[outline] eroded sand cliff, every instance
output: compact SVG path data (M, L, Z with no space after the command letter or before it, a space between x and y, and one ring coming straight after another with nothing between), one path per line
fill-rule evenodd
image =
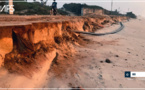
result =
M63 62L66 60L65 66L67 66L67 62L75 64L72 62L66 61L70 58L71 59L75 53L75 50L74 45L80 46L84 46L88 43L91 43L91 40L86 39L86 38L79 34L73 32L73 30L76 30L90 32L94 32L106 26L109 26L123 20L127 20L127 17L107 16L93 16L79 17L59 16L6 16L2 15L1 17L0 15L0 43L1 41L0 48L0 66L5 68L11 73L17 73L21 75L23 75L29 78L33 77L33 74L40 71L46 66L48 68L42 71L44 71L48 70L52 63L54 68L53 70L59 74L61 71L58 72L57 70L62 70L63 73L63 69L57 69L55 65L59 64L58 63L57 59L60 59L59 63ZM47 65L46 62L50 64Z

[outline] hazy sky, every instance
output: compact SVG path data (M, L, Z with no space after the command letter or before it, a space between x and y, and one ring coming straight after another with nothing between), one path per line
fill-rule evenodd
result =
M72 3L70 2L77 3L85 3L89 5L96 5L101 6L106 9L111 10L111 1L113 1L113 10L119 9L118 10L122 13L126 13L128 11L133 11L136 15L140 15L144 17L145 17L145 0L56 0L58 3L58 8L62 7L64 3ZM51 4L53 0L48 0L47 5L51 5ZM28 0L27 1L31 2L34 0ZM40 0L35 0L38 1Z

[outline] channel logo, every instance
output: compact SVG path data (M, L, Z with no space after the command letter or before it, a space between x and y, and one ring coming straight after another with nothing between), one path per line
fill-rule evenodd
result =
M131 77L130 72L131 71L126 71L125 73L125 77L128 78L130 78Z
M145 72L137 72L125 71L125 75L124 73L125 77L125 78L138 77L145 77Z
M3 5L5 6L0 6L0 13L4 11L5 12L9 12L10 14L14 13L15 9L14 10L14 5Z

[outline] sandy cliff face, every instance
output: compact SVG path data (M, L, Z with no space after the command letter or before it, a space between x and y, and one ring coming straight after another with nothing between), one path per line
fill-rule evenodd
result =
M4 60L4 67L8 69L11 72L23 73L26 74L31 75L33 70L34 72L37 67L38 67L38 63L40 65L45 61L43 60L38 59L38 57L43 56L45 56L46 51L48 53L52 51L61 47L62 52L65 46L65 48L69 48L70 44L79 45L85 43L85 39L80 35L73 32L71 31L74 30L78 30L82 31L93 32L99 29L104 27L103 25L115 23L121 20L122 19L127 19L123 17L113 17L113 19L109 18L105 16L87 17L74 17L60 16L52 17L40 16L36 17L29 16L31 17L22 16L20 17L16 16L12 16L11 18L7 16L4 18L0 17L0 21L4 22L2 23L4 24L0 24L0 43L1 41L0 50L0 65L2 65ZM8 20L7 17L11 19L12 20ZM7 23L10 21L10 24Z

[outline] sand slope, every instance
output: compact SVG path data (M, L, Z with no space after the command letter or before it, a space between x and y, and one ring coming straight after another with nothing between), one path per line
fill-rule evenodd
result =
M138 19L134 20L130 20L129 22L123 22L125 26L124 30L116 34L97 37L93 36L85 35L83 35L90 39L94 41L93 43L89 44L85 47L76 47L77 49L76 53L77 52L78 54L71 60L75 60L75 65L71 66L66 69L66 73L62 73L62 77L56 77L53 75L49 76L51 77L48 81L47 85L45 85L45 87L50 88L68 88L73 87L94 88L145 88L145 80L140 80L144 78L136 78L128 79L124 77L124 72L127 71L145 71L145 64L144 66L145 58L145 54L144 50L145 46L145 40L144 42L145 34L144 36L145 30L145 20L143 19L140 20ZM102 29L98 32L106 32L110 30L118 28L118 25L113 25L113 26ZM105 60L107 59L111 60L111 63L106 63ZM78 70L72 74L71 71L73 71L74 70Z

